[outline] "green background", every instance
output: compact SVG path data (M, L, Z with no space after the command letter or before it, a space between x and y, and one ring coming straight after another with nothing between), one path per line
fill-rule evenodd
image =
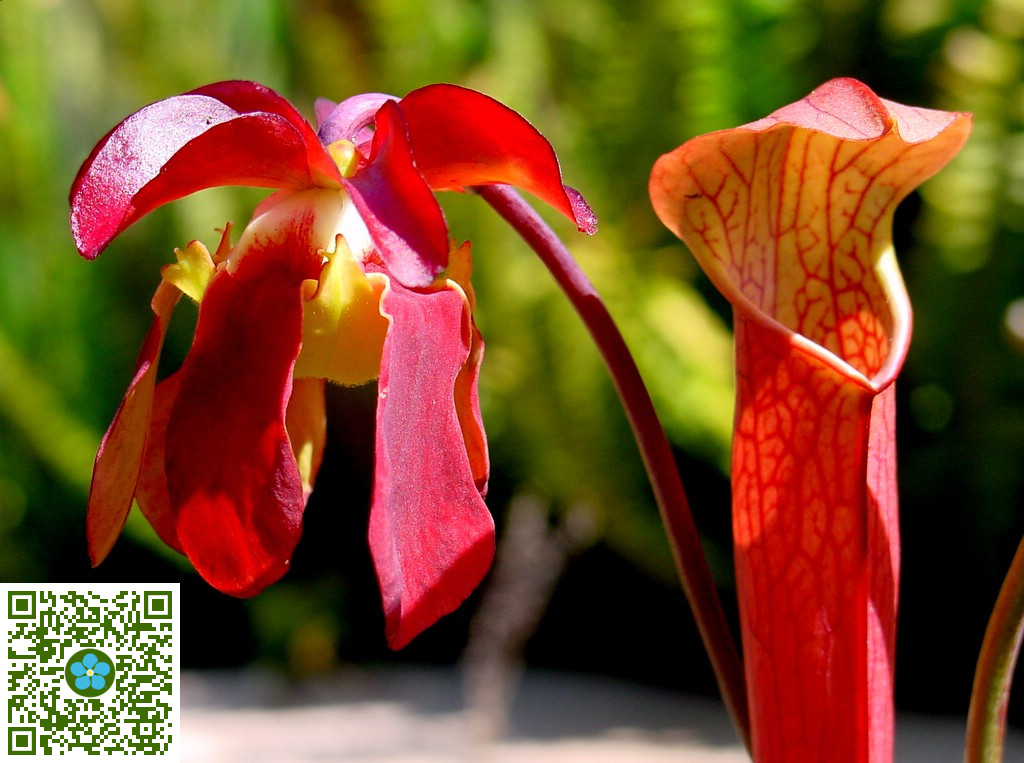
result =
M728 313L681 244L659 225L647 202L646 181L653 160L691 136L757 119L834 76L858 76L885 97L917 105L975 111L975 135L950 168L902 205L897 217L897 246L916 313L914 341L898 391L904 569L897 688L901 708L965 713L976 652L991 603L1024 526L1024 334L1007 319L1024 306L1024 135L1024 8L1009 0L719 0L575 0L571 3L518 0L372 0L332 3L255 0L1 0L0 5L0 579L8 581L181 580L184 660L188 667L235 665L260 659L302 677L354 663L457 660L476 600L396 656L384 647L382 615L364 540L372 450L374 388L331 390L328 458L306 515L306 532L286 579L250 602L224 598L196 579L135 520L107 562L92 573L85 554L83 516L93 454L130 378L160 266L193 237L215 244L213 229L230 219L243 224L262 191L215 190L175 203L134 226L92 264L76 256L67 228L67 190L89 148L118 120L146 104L218 79L253 78L280 91L311 118L313 99L379 90L400 95L429 82L452 81L488 92L527 116L556 145L567 182L583 191L601 218L600 234L588 240L555 221L621 323L670 433L725 599L732 601L726 467L732 393ZM577 320L536 260L478 199L449 194L443 200L454 236L474 241L479 323L489 344L480 387L495 467L489 503L500 524L513 497L534 495L557 522L570 508L584 512L596 530L593 544L572 560L526 653L534 665L606 672L691 690L713 691L709 670L682 600L641 467L609 382ZM170 368L187 350L194 309L180 309L164 356Z

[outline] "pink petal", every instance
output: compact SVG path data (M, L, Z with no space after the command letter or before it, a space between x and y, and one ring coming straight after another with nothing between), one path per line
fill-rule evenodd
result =
M92 260L115 236L156 207L202 189L226 185L296 188L340 184L338 171L311 128L283 98L260 85L239 82L217 84L151 104L120 122L95 148L78 173L71 190L71 229L80 254Z
M337 103L326 98L319 97L314 100L314 111L316 119L316 123L318 131L332 111L337 107Z
M521 115L494 99L473 90L449 84L436 84L414 90L400 101L417 167L432 189L439 190L462 190L471 186L500 183L515 185L537 196L574 221L581 231L591 234L596 231L596 217L578 193L563 186L558 160L549 142Z
M363 93L349 98L337 105L325 102L333 107L329 110L325 109L320 121L318 133L324 145L343 139L351 141L358 147L372 140L374 123L380 108L389 100L398 101L395 97L379 93ZM318 107L324 100L318 99Z
M312 215L298 216L287 230L274 231L275 238L256 243L238 260L236 270L219 270L207 289L201 305L194 343L180 371L180 388L171 411L166 434L166 474L171 503L177 516L177 534L186 553L202 576L220 590L240 597L254 594L284 574L300 534L305 500L302 483L285 425L286 406L292 387L291 371L300 348L303 304L302 281L318 276L321 258L309 245Z
M388 271L402 284L412 287L428 287L447 264L449 248L447 227L442 213L431 191L414 165L401 112L394 101L386 101L377 113L376 131L369 163L344 183L378 247Z
M468 308L460 291L449 289L428 293L412 292L393 282L382 299L382 311L392 322L384 347L379 388L376 445L377 460L368 538L382 592L389 646L400 649L439 618L455 609L475 588L489 568L494 552L493 522L477 488L455 402L457 380L469 360L472 340Z
M89 552L93 567L101 563L111 550L127 519L140 471L153 402L159 356L171 315L180 295L175 287L162 283L151 302L155 316L138 358L134 377L102 441L95 460L86 518Z

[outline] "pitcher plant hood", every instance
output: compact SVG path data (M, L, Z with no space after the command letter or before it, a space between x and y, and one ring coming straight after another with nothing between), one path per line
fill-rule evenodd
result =
M757 761L891 761L893 725L892 688L899 560L893 383L906 355L911 333L911 310L891 241L895 205L954 156L970 133L970 115L907 107L878 97L859 81L838 78L758 122L698 137L659 159L650 178L651 198L659 218L686 243L706 273L733 306L738 390L732 461L735 559L754 754Z

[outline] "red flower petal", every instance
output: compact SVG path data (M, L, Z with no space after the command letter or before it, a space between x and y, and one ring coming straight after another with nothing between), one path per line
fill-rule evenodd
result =
M159 536L167 545L185 554L177 535L176 520L170 500L165 469L165 447L167 422L179 389L181 375L175 372L157 385L148 435L135 497L141 511ZM326 416L324 394L324 379L294 379L286 414L286 427L303 483L304 498L308 500L322 460L326 436Z
M174 286L162 283L151 302L155 316L138 358L134 377L101 443L94 465L86 518L89 553L93 567L100 564L111 550L127 519L140 471L153 402L159 356L172 312L181 294Z
M494 552L493 521L477 489L455 403L456 382L470 355L471 332L467 306L461 291L449 289L428 293L412 292L393 282L382 299L382 310L392 321L384 348L379 386L376 444L377 463L368 537L382 593L389 646L399 649L439 618L455 609L475 588L489 568Z
M293 124L298 130L313 133L313 128L288 100L268 87L252 81L236 80L228 80L209 84L188 92L184 95L205 95L215 98L239 113L265 112L283 117Z
M412 287L427 287L447 265L449 249L447 226L437 201L414 165L401 112L394 101L388 101L379 109L369 163L351 178L345 180L345 185L379 249L388 271L402 284Z
M521 115L496 100L474 90L448 84L436 84L414 90L399 102L407 124L409 137L417 168L432 189L439 190L462 190L471 186L501 183L515 185L537 196L574 221L580 230L589 234L596 232L596 217L577 192L564 187L556 154L547 140Z
M202 189L226 185L297 188L341 184L337 169L310 126L277 94L252 82L220 83L149 105L124 120L101 140L79 171L71 190L71 229L81 255L93 259L119 233L156 207Z
M302 280L318 276L321 259L310 244L313 212L295 217L284 230L266 231L237 262L235 271L222 270L213 278L202 300L194 343L180 371L180 388L169 418L166 439L166 473L171 502L177 517L177 534L186 553L202 576L218 589L237 596L252 595L283 575L300 534L305 499L301 479L285 426L285 412L292 385L291 373L301 345Z
M176 372L159 383L156 387L142 464L135 493L136 500L142 513L158 535L166 544L180 553L185 553L177 534L176 521L168 490L165 464L167 423L180 386L181 375Z
M469 242L465 242L462 246L452 251L449 268L446 274L450 282L457 283L463 290L468 300L471 337L471 345L468 360L456 379L455 392L456 407L476 485L482 496L486 494L489 472L489 457L485 432L480 411L478 395L478 378L484 352L483 338L472 319L472 313L475 308L475 295L471 285L472 257Z

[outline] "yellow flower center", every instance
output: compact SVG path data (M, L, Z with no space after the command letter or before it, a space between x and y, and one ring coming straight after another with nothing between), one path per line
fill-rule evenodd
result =
M342 139L334 142L330 144L326 147L328 152L334 161L343 177L348 178L353 176L356 172L358 168L359 156L355 146L351 141Z
M321 378L345 385L360 384L377 378L388 321L380 312L379 301L388 279L382 274L365 274L358 256L363 249L354 254L342 230L358 239L369 237L365 229L360 230L354 207L343 190L317 188L284 193L251 221L235 246L231 246L227 228L214 256L201 242L193 241L182 250L175 249L177 262L162 268L163 279L197 302L201 301L213 277L229 277L242 258L267 246L298 217L310 215L314 221L307 244L325 259L318 279L307 280L303 285L304 310L302 347L294 371L294 378ZM354 169L359 157L349 141L339 141L328 147L343 172Z
M203 295L213 276L216 269L214 261L205 245L197 241L191 241L184 250L174 249L178 262L164 267L161 272L163 279L168 282L174 284L177 288L196 302L201 302Z
M383 274L365 274L342 235L337 234L334 252L324 252L327 261L322 270L314 292L305 304L303 324L303 345L294 370L295 378L309 377L324 378L345 385L355 385L375 379L379 374L381 354L389 323L380 312L379 305L381 294L388 281Z

